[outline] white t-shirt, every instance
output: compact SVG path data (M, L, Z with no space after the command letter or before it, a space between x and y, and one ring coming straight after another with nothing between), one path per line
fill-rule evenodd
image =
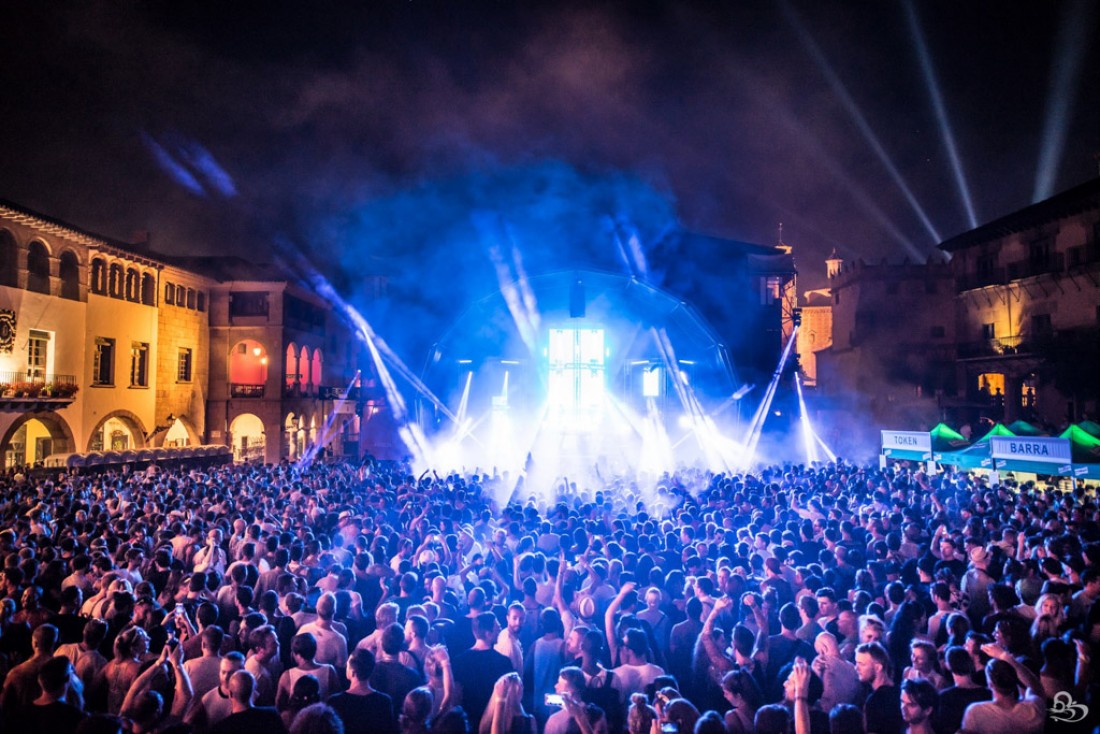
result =
M660 667L651 663L645 663L640 665L623 664L613 670L614 676L613 685L620 693L620 700L625 702L633 693L643 693L646 687L652 683L658 677L665 674L664 670Z
M1002 734L1007 731L1016 734L1036 734L1043 731L1046 717L1046 705L1040 698L1029 696L1010 709L1005 709L992 702L982 702L971 704L965 711L961 728L974 734Z

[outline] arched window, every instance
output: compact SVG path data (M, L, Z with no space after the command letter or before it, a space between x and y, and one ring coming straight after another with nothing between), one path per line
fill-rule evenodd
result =
M312 383L310 372L310 367L311 359L308 347L304 346L300 350L298 369L302 386L304 388Z
M59 273L61 284L60 297L72 300L80 300L80 273L79 262L76 255L72 251L66 250L61 254L59 266Z
M180 307L184 307L186 304L186 288L182 285L177 285L175 295L175 304Z
M36 292L48 294L50 289L49 254L43 242L33 241L28 248L27 262L28 276L27 289Z
M322 384L322 376L323 360L321 348L319 348L314 351L311 366L311 380L313 385L319 388Z
M285 383L288 390L293 389L299 379L299 371L296 345L292 342L287 348L285 359Z
M156 292L155 287L155 281L152 275L148 273L143 273L141 279L141 303L151 306L155 305Z
M107 267L105 261L99 257L92 260L92 270L90 288L92 292L101 295L107 293Z
M124 284L123 279L124 275L122 266L117 263L112 263L109 268L109 295L114 298L123 298L124 291L123 290Z
M18 249L14 237L6 230L0 230L0 286L18 286Z
M127 301L138 302L140 299L140 275L136 269L127 269L126 276L126 281L125 296Z
M204 292L200 291L197 294L197 310L201 312L205 312L206 308L206 297Z
M196 305L196 294L195 290L188 288L186 294L186 307L189 309L194 310Z
M175 301L175 286L171 283L166 283L164 291L164 303L170 305L174 305Z

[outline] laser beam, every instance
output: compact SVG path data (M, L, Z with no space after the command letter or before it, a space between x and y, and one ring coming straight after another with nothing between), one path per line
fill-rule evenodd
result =
M911 0L907 0L904 4L908 23L922 71L941 133L949 158L957 187L971 228L977 228L978 222L972 200L959 156L939 84L935 74L930 54L920 24L917 12Z

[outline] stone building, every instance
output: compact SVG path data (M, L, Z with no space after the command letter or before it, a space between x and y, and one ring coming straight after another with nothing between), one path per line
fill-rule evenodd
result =
M126 243L96 235L13 204L0 202L0 457L6 467L43 462L50 455L213 443L232 446L237 460L296 460L321 447L344 454L359 455L359 424L367 404L372 417L384 402L372 393L370 378L360 379L358 369L363 353L347 323L325 302L297 284L287 272L227 258L181 258L155 253L146 242Z
M958 339L957 384L962 403L971 405L991 404L993 417L1008 422L1022 418L1056 427L1087 417L1096 418L1100 396L1100 244L1100 178L1096 179L942 242L939 248L951 254L956 286L954 296Z

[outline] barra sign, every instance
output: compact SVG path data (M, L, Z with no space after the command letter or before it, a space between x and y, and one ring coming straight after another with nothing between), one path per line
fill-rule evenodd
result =
M881 431L883 452L888 454L892 450L900 450L916 452L931 452L932 448L930 434L926 432L900 431Z
M1062 438L1000 437L991 437L991 456L996 459L1017 460L1052 463L1065 463L1071 461L1070 440Z

